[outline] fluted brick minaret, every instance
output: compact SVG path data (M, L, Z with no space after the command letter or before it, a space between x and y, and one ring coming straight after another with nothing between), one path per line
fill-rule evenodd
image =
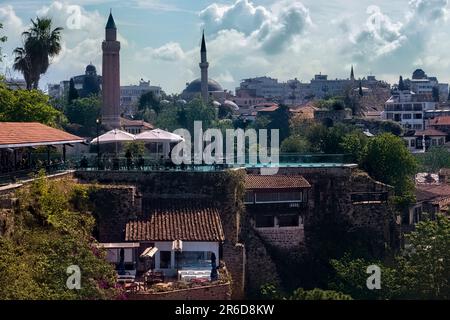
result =
M120 43L117 39L117 29L111 12L106 26L105 35L105 39L102 44L103 55L102 86L103 103L102 108L102 122L105 127L109 129L121 128L120 117Z
M201 63L199 64L201 71L201 91L202 99L204 103L208 103L209 98L208 83L208 70L209 64L207 61L207 53L205 40L204 31L202 36L201 53Z

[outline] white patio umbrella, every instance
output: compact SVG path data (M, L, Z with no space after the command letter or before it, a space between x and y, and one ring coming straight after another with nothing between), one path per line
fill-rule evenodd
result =
M116 154L117 152L117 147L118 143L126 142L135 140L135 136L127 132L118 129L114 129L94 139L90 142L91 145L102 144L111 143L115 143L116 145Z
M160 129L156 129L149 131L145 131L141 133L136 136L136 140L141 141L147 142L166 143L175 143L180 142L185 140L180 136L170 132Z
M136 138L137 141L143 141L149 143L163 143L163 152L166 157L169 153L170 143L177 143L185 140L180 136L170 132L160 129L155 129L150 131L145 131L137 135Z

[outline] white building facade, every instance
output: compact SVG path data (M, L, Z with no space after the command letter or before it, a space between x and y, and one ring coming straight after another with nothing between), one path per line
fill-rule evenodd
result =
M421 130L425 130L425 112L428 111L435 110L437 106L437 102L430 101L430 95L420 95L408 90L395 92L385 104L384 112L382 114L383 119L395 121L401 125L404 129Z

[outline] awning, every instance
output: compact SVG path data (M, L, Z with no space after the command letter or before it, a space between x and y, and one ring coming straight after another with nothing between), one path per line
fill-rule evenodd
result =
M144 251L140 256L141 258L145 258L147 257L151 258L155 255L158 250L158 248L154 247L148 247L148 248L144 250Z
M108 249L112 249L131 248L137 248L141 245L137 242L127 242L125 243L100 243L99 242L98 247L100 247Z

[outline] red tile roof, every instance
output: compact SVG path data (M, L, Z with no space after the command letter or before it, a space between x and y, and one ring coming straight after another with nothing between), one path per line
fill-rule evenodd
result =
M225 238L218 209L212 206L204 206L200 204L183 204L173 200L171 205L164 205L150 209L149 216L146 220L132 221L128 222L126 226L125 241L172 241L176 240L189 241L196 241L219 242L224 241Z
M8 148L34 146L84 142L83 138L70 134L61 130L57 129L35 122L0 122L0 148Z
M247 175L245 181L245 185L246 189L252 190L261 189L291 189L306 188L310 188L311 186L307 180L303 176L299 175Z
M429 128L428 129L421 131L415 131L415 136L420 136L420 137L424 135L427 136L446 136L447 134L441 131L435 129Z
M446 184L417 184L416 187L416 198L418 202L427 201L433 201L441 199L450 197L450 185Z
M124 118L122 118L120 119L122 127L123 126L131 126L144 127L151 130L152 129L154 129L154 126L151 124L142 120L135 120Z
M431 120L430 121L430 125L437 126L441 126L441 125L445 126L449 126L450 124L450 116L439 116L441 117L437 117Z

